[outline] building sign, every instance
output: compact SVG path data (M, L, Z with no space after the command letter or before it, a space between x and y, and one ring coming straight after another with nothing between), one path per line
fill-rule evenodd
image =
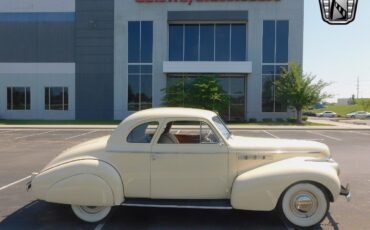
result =
M234 2L254 2L257 0L136 0L137 3L182 3L190 5L194 2L201 3L218 3L229 2L227 3ZM278 0L260 0L263 1L280 1Z

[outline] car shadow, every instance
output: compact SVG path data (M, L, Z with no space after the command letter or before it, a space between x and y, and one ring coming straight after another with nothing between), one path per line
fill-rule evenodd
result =
M77 219L74 215L69 205L65 205L53 204L45 202L39 201L34 201L19 209L15 212L8 216L0 222L0 230L27 229L43 229L47 230L56 229L75 229L88 230L96 228L96 224L85 223Z
M73 213L69 205L65 205L53 204L41 201L33 201L5 218L0 224L0 229L69 229L90 230L99 228L108 229L158 229L162 230L183 229L200 229L204 230L211 229L229 230L230 229L256 230L260 229L275 230L295 229L290 228L279 219L275 212L260 212L229 210L212 210L190 209L170 209L154 208L122 207L116 207L112 209L112 213L104 220L99 223L90 224L79 220ZM324 224L313 229L319 230L322 229L339 229L337 224L330 213Z

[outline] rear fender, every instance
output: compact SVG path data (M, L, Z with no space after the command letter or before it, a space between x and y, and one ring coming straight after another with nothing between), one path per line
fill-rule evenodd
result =
M235 180L233 184L231 196L231 204L235 209L265 211L270 211L275 208L282 193L290 186L299 182L313 182L321 185L329 191L332 198L335 200L338 196L340 192L340 182L338 177L336 167L338 166L325 162L318 162L306 161L311 158L301 158L296 158L284 160L263 166L244 173L238 176Z
M42 172L32 179L32 193L36 198L50 202L57 203L80 205L99 206L111 206L121 204L124 200L123 184L120 176L113 166L105 162L94 159L88 159L84 160L79 160L65 163Z

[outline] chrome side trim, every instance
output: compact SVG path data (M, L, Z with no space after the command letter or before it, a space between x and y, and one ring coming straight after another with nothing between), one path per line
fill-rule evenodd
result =
M234 209L230 206L224 206L226 207L218 206L198 206L180 205L168 205L150 204L136 204L132 203L128 204L126 203L122 203L121 206L136 207L143 207L162 208L169 208L188 209L206 209L225 210L229 210Z

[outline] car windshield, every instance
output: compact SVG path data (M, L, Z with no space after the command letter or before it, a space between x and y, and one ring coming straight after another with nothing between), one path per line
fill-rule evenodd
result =
M214 122L217 128L226 139L227 139L231 136L231 132L230 131L226 126L222 119L218 116L213 117L212 119Z

